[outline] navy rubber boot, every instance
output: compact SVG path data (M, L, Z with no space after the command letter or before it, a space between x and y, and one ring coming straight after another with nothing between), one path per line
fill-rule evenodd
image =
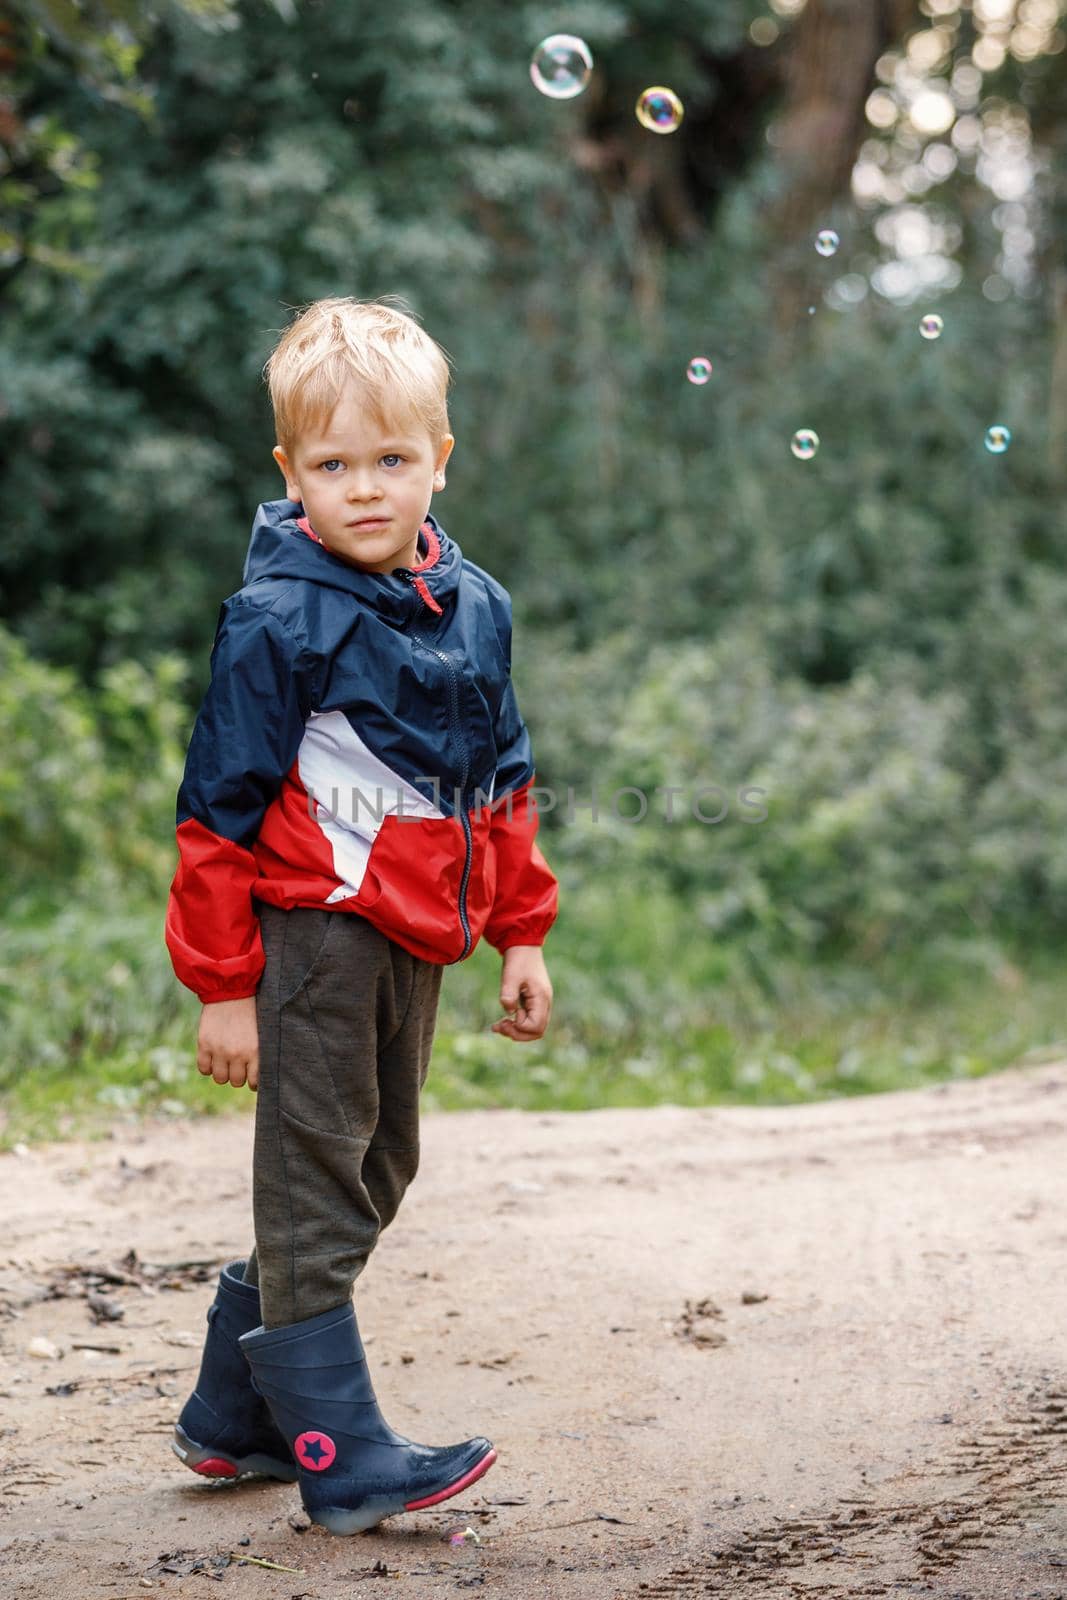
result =
M382 1418L370 1380L352 1302L304 1321L271 1330L261 1327L241 1336L240 1345L252 1370L254 1385L266 1400L297 1461L301 1499L311 1520L335 1534L349 1535L371 1528L387 1516L428 1507L459 1493L486 1473L497 1457L489 1440L479 1436L451 1446L433 1447L415 1443L394 1432Z
M214 1303L207 1312L208 1329L198 1380L176 1423L172 1449L195 1473L212 1478L233 1478L249 1472L293 1482L299 1477L289 1446L273 1421L265 1400L254 1388L248 1363L238 1343L240 1336L262 1322L258 1287L243 1282L244 1259L223 1266Z

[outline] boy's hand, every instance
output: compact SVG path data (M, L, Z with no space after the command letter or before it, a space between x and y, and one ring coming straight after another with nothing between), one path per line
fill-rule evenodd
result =
M246 1084L254 1092L258 1087L258 1034L255 996L236 1000L204 1004L199 1025L197 1047L197 1066L200 1073L212 1077L219 1086L229 1083L236 1088Z
M504 951L500 993L500 1005L507 1012L517 1011L516 1018L504 1017L492 1025L492 1030L521 1042L533 1041L543 1035L550 1019L553 992L540 946L513 946Z

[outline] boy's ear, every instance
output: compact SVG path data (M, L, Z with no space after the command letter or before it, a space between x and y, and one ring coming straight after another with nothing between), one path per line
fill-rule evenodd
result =
M292 499L299 499L299 493L298 486L293 477L286 453L281 446L276 445L272 451L272 455L277 463L285 481L288 495Z
M445 480L444 475L445 466L452 452L455 442L454 436L449 434L445 436L439 449L435 465L434 484L435 489L443 488Z

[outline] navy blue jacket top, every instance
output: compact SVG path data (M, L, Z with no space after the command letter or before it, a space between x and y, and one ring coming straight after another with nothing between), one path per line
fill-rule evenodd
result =
M467 958L483 933L496 949L542 944L558 912L558 884L535 841L539 818L530 793L535 774L530 741L511 683L511 602L505 587L468 559L431 514L420 529L420 561L387 573L366 572L339 558L319 542L299 502L282 499L258 506L240 587L221 607L211 661L211 680L193 729L177 806L178 865L167 906L166 941L178 978L205 1003L254 995L265 962L254 901L359 913L414 955L442 964Z

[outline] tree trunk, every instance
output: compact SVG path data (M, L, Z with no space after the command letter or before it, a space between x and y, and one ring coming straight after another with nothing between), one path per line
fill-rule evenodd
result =
M772 215L773 232L780 246L774 278L775 321L780 333L793 328L811 298L815 276L814 234L826 224L834 203L850 196L850 176L866 130L865 103L875 82L874 65L887 48L901 39L912 25L925 25L915 0L810 0L792 29L786 71L786 92L775 141L783 171L784 191Z
M1051 287L1051 305L1053 324L1053 340L1049 396L1048 461L1049 473L1055 483L1063 486L1067 481L1067 268L1060 266L1055 269Z

